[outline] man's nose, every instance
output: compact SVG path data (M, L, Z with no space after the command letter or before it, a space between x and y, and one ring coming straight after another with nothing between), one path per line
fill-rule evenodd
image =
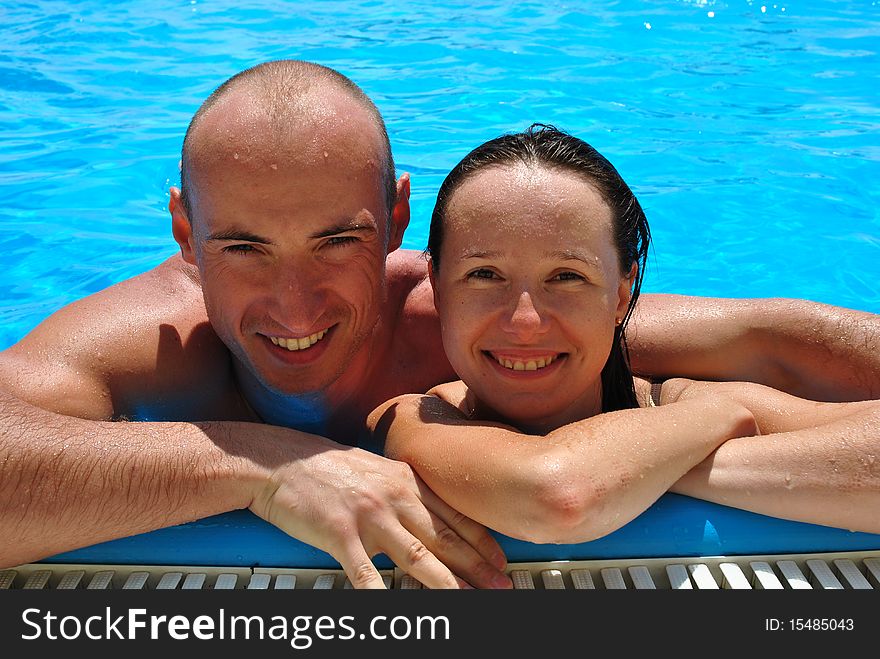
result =
M274 287L274 306L278 321L284 324L291 330L300 330L304 332L312 330L315 320L320 316L324 309L325 297L325 290L318 280L306 269L291 269L286 270L277 277Z
M549 323L545 316L539 309L530 293L525 290L520 292L515 301L513 310L504 320L503 329L522 341L527 341L538 335L545 333L549 327Z

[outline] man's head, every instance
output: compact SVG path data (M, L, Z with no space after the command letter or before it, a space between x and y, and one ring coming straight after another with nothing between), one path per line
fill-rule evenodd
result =
M303 110L310 92L315 92L322 88L335 88L348 93L371 115L382 142L384 163L382 180L390 213L397 201L395 167L385 123L377 107L358 85L337 71L319 64L297 60L278 60L263 63L237 73L216 88L202 104L192 118L185 136L182 151L180 197L186 211L191 214L193 193L190 172L199 147L195 129L204 115L216 104L235 91L242 91L251 96L270 118L275 127L283 133L289 126L288 122Z
M282 394L324 391L365 353L363 349L378 322L385 295L385 257L400 245L408 219L408 177L396 182L387 133L377 108L352 81L326 67L299 61L275 61L241 72L220 86L195 114L185 137L181 165L181 190L172 188L170 206L174 235L186 260L198 266L208 315L216 332L242 364L266 386Z

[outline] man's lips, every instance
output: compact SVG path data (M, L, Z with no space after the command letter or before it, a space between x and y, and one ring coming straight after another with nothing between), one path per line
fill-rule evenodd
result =
M261 334L268 349L274 357L288 364L305 364L317 360L327 349L332 337L332 331L335 325L325 329L300 337Z
M269 340L275 345L287 349L288 351L305 350L310 348L316 343L324 338L329 328L301 337L290 337L268 336Z

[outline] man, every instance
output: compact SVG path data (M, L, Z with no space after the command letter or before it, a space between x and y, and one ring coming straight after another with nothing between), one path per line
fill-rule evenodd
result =
M441 502L407 466L356 448L367 415L377 404L400 393L423 391L454 376L443 352L424 262L417 253L398 250L409 218L409 178L396 179L387 136L379 111L352 81L331 70L305 62L284 61L255 66L224 83L197 112L186 134L181 164L181 190L171 189L172 231L182 252L150 271L60 309L0 356L0 401L4 423L0 437L1 565L16 565L78 547L243 508L336 557L356 588L383 587L369 557L382 552L429 587L508 587L502 552L486 530ZM826 353L853 336L837 326L841 319L876 327L875 317L814 305L771 301L762 307L693 299L682 312L680 297L646 299L636 334L634 365L644 372L755 379L773 384L820 372L837 396L863 397L877 392L878 357L867 357L855 380ZM722 341L733 354L742 354L742 372L723 372L712 359ZM806 359L768 359L774 348L790 344L804 350ZM790 305L777 325L764 326L760 319L781 304ZM803 319L821 342L819 349L803 341Z

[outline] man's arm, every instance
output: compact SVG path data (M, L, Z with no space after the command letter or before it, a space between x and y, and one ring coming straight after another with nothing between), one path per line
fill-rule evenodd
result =
M381 578L368 558L381 551L426 585L437 587L458 585L453 573L483 588L507 579L498 571L505 563L499 547L485 529L451 509L424 486L408 466L307 433L248 422L217 420L247 418L227 390L228 358L216 353L220 341L205 332L199 289L170 262L153 271L78 302L52 315L19 343L0 354L0 560L5 565L36 560L65 550L246 507L298 538L332 554L358 587L381 587ZM195 422L113 422L139 413L141 401L150 401L154 418L206 420Z
M634 373L659 378L682 377L703 380L747 381L763 384L803 398L826 401L847 401L880 398L880 315L795 299L729 299L660 294L645 294L640 297L627 335Z
M455 572L484 587L495 585L504 557L483 528L455 512L424 487L408 466L315 436L288 429L245 422L94 422L46 412L0 392L0 512L0 566L13 566L86 545L198 519L234 509L248 508L288 533L335 556L356 587L381 587L381 580L369 558L385 552L395 563L430 587L457 587L455 576L435 555L444 558ZM494 569L467 542L495 559Z
M762 435L732 439L721 446L674 485L672 491L772 516L866 532L880 534L880 401L829 403L805 400L753 383L694 382L676 379L663 384L662 402L681 401L693 396L703 399L707 396L736 400L754 414Z
M0 565L6 567L34 560L90 544L147 531L250 505L253 490L259 486L258 465L245 458L244 440L230 424L96 422L52 413L27 404L0 390L0 498L3 502L0 517Z

